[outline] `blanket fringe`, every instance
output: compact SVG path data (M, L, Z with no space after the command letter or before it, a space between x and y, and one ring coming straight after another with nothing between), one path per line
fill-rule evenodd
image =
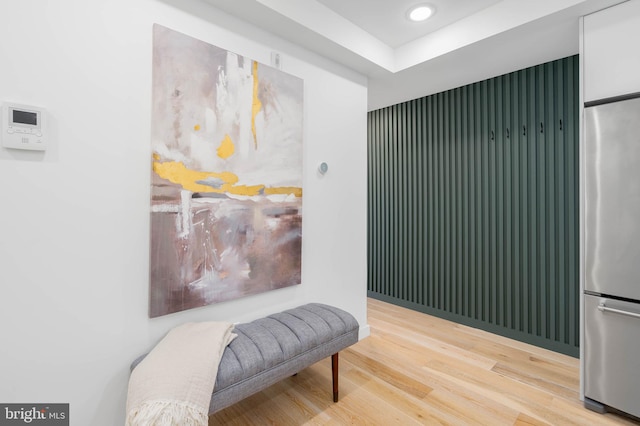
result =
M196 407L185 402L155 400L157 401L147 401L134 409L129 411L126 421L126 426L206 426L208 423L208 413Z

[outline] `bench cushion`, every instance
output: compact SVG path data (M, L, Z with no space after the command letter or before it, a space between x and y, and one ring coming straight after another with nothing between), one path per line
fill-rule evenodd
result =
M220 410L301 370L357 342L359 326L354 317L341 309L319 303L311 303L247 323L235 325L234 332L237 336L225 350L220 363L209 410L210 414Z

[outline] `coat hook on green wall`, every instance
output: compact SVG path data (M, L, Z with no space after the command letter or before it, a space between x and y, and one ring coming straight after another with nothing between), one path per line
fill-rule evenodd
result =
M527 126L523 125L523 136L526 136L526 127Z

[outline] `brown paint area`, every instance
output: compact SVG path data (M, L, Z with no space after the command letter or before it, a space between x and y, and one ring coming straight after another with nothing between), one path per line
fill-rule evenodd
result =
M181 227L185 222L178 202L161 201L163 206L173 206L173 212L152 212L151 228L150 291L150 316L154 317L301 283L301 234L302 230L301 199L286 203L274 203L264 198L258 201L226 199L211 202L195 198L191 200L187 233Z

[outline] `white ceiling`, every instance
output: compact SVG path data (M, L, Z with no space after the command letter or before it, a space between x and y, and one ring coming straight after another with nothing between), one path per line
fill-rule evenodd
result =
M321 0L203 0L217 8L367 76L368 80L368 108L372 110L424 96L578 53L579 41L579 17L621 2L622 0ZM408 21L405 16L410 5L426 3L436 6L436 14L432 19L421 24Z
M417 0L317 0L321 3L372 35L390 47L395 48L428 34L489 7L502 0L431 0L424 2ZM426 21L417 23L408 21L405 13L413 6L425 3L433 7L436 12L431 18Z

